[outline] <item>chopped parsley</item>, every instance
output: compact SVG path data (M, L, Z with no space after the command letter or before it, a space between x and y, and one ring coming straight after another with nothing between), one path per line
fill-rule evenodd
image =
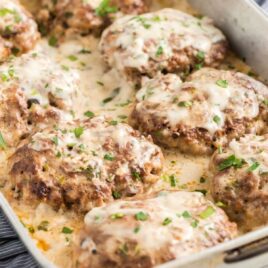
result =
M5 149L7 146L3 136L1 132L0 133L0 148Z
M172 221L172 219L167 217L167 219L166 217L162 223L163 226L169 225Z
M191 225L193 228L197 228L199 223L199 221L195 219L191 224Z
M257 169L260 165L260 163L256 162L254 162L247 170L248 172L252 172Z
M186 107L187 108L192 106L194 104L190 101L182 101L178 103L178 106L181 107Z
M191 214L187 211L184 211L182 214L183 217L186 218L191 218Z
M76 61L79 59L74 55L69 55L68 58L70 61Z
M80 138L81 136L84 132L84 128L83 127L79 127L74 129L74 133L76 137L76 138Z
M156 56L161 56L164 52L164 50L162 46L159 46L156 52Z
M46 221L42 221L37 227L38 230L47 231L48 231L48 228L49 222L45 220Z
M112 193L113 198L116 199L120 199L122 196L123 195L119 192L114 190Z
M48 41L48 44L53 47L56 47L58 43L58 39L54 36L51 36Z
M139 227L141 226L136 226L138 227L135 227L133 231L135 234L139 232L141 228Z
M141 180L141 174L139 172L135 171L132 172L132 177L137 180Z
M139 221L146 221L147 220L149 215L148 214L141 211L135 214L135 219Z
M266 99L263 101L263 105L264 103L267 107L268 105L268 99Z
M84 114L85 116L91 118L95 116L95 114L91 111L86 111Z
M111 219L115 220L116 219L120 219L124 217L126 215L122 213L116 213L111 215Z
M202 219L206 219L211 216L215 213L215 209L213 207L209 206L210 207L207 207L204 211L199 214L199 215Z
M104 160L111 161L112 161L116 158L110 154L105 154L104 156Z
M151 24L148 23L147 19L141 16L136 16L135 19L142 24L142 26L146 29L147 29L151 28Z
M59 143L58 137L56 136L52 138L51 141L56 145L60 144Z
M92 52L91 51L86 49L83 49L79 51L79 54L91 54Z
M169 178L170 182L170 186L172 187L176 187L177 183L176 179L174 175L170 175Z
M226 205L222 202L220 201L216 203L216 206L221 207L226 207Z
M95 12L97 16L103 17L109 15L107 14L116 13L118 10L119 9L115 6L111 6L110 4L110 0L103 0L100 4L96 9Z
M241 168L244 163L244 160L236 157L235 155L232 155L230 156L222 162L220 163L218 167L219 171L221 171L231 167L237 168Z
M227 80L223 80L221 79L217 81L216 84L221 87L223 88L227 88L228 86L228 81Z
M118 121L114 120L111 120L109 123L110 125L115 126L118 124Z
M102 101L103 105L104 104L111 102L119 93L121 89L120 87L116 88L115 88L110 96L110 97L107 98Z
M197 59L202 62L203 60L204 62L205 54L203 51L198 51L197 55L196 56Z
M71 228L64 226L62 229L62 233L66 234L70 234L74 232L73 231Z
M218 126L220 124L221 120L222 119L218 116L216 114L213 118L213 120Z

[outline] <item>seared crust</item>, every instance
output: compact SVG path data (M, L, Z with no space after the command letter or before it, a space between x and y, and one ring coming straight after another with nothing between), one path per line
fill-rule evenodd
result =
M12 53L18 54L19 53L24 53L34 48L36 44L40 37L39 32L38 34L37 26L30 13L15 0L1 0L0 7L1 16L0 17L0 61L6 60L8 56Z
M50 124L54 124L62 119L67 119L72 116L67 113L69 110L78 87L78 78L76 73L71 70L67 73L55 62L51 60L41 53L31 52L9 61L0 66L0 75L1 79L0 90L0 127L2 135L8 146L16 146L19 141L27 136L32 131Z
M131 116L130 123L136 128L144 132L152 135L155 141L168 147L177 148L183 152L194 154L210 154L218 147L227 144L231 139L239 137L246 133L260 133L265 128L267 119L267 106L262 102L268 97L268 90L266 86L244 74L228 71L222 71L208 68L204 68L190 76L186 82L182 83L178 76L172 75L161 75L145 82L142 88L137 94L137 102Z
M124 124L112 125L102 117L97 117L87 121L77 121L66 125L62 124L60 128L48 128L29 137L26 141L22 142L9 161L11 186L15 187L17 196L29 202L34 203L41 201L47 202L55 208L71 208L77 211L86 212L93 207L102 205L106 202L125 196L131 196L145 191L147 186L152 184L157 178L154 174L158 174L162 167L162 154L160 149L130 127Z
M214 176L211 182L211 192L215 201L220 201L224 203L224 208L231 219L243 224L243 228L250 229L263 224L267 224L268 220L267 211L268 199L267 186L268 178L267 174L268 168L267 162L268 148L268 135L263 136L247 135L246 136L237 141L233 140L228 147L222 153L216 152L213 156L210 167ZM234 156L240 164L235 164L235 162L229 160L229 163L233 162L233 165L228 165L228 159Z
M227 43L225 37L218 29L214 27L210 19L206 18L198 19L192 16L173 9L166 9L146 14L139 16L126 16L116 21L109 27L103 33L100 45L100 49L106 62L111 68L115 68L127 75L128 79L140 82L141 76L146 75L153 78L159 71L165 73L177 73L184 77L193 69L202 65L215 67L224 59L227 49Z
M117 201L105 207L94 209L85 216L85 225L77 242L74 259L78 268L99 268L104 267L108 268L126 267L130 268L143 267L149 268L171 260L178 259L216 245L232 238L236 235L236 225L230 222L222 210L218 208L209 201L205 199L201 193L179 192L164 192L157 195L126 201ZM137 214L143 216L142 218L137 218Z
M126 0L120 1L116 0L110 1L108 5L112 11L107 13L105 9L99 10L102 4L101 0L94 1L86 3L81 0L58 0L57 2L50 0L42 0L42 7L37 16L38 21L41 29L44 34L52 30L53 34L58 35L65 35L69 33L76 33L84 35L92 33L98 34L111 22L118 13L129 14L138 14L146 12L148 10L149 0Z

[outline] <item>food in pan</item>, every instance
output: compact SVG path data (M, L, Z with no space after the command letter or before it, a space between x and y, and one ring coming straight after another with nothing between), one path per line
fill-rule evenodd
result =
M82 34L84 35L92 32L97 33L101 31L118 13L133 14L139 14L148 10L148 1L144 0L115 0L111 1L107 0L95 0L91 1L77 0L60 0L56 1L52 0L42 0L42 7L37 16L38 21L40 26L41 32L46 33L52 30L53 33L58 35L65 34L67 30L69 32Z
M194 68L199 68L204 65L209 66L215 66L224 58L226 51L227 43L225 38L221 31L214 27L210 19L204 17L200 19L173 9L165 9L159 11L137 16L126 16L117 20L114 24L107 28L103 34L100 44L100 48L104 58L107 63L111 68L115 68L124 73L132 80L139 81L142 75L146 75L152 77L159 72L178 73L184 75Z
M212 203L204 198L202 193L181 192L163 192L156 195L135 200L127 201L118 201L106 206L92 210L85 216L85 226L78 242L76 250L77 258L77 266L82 268L91 267L101 268L124 267L134 268L139 267L150 267L194 253L222 242L233 238L236 234L236 225L230 222L223 211Z
M152 134L155 141L172 148L176 148L183 152L194 154L210 154L218 147L225 144L233 138L238 138L245 133L259 133L266 127L267 113L267 105L264 103L268 96L268 89L265 85L254 79L242 73L231 71L218 70L210 68L203 68L188 77L187 81L183 83L179 77L173 74L160 75L146 81L141 89L136 96L137 101L131 117L132 124L143 132Z
M88 211L94 207L102 205L106 202L123 197L130 196L145 192L147 187L156 181L162 168L162 160L163 156L160 148L134 130L126 124L116 123L101 116L83 121L75 121L71 123L61 124L57 127L50 127L34 134L22 142L9 160L11 185L15 190L14 195L33 204L36 201L43 201L48 203L56 209L63 208L70 208L83 213Z
M69 117L59 110L63 110L67 112L71 110L72 101L77 93L79 80L79 76L77 72L71 69L67 71L60 65L41 52L30 52L19 57L12 58L0 66L0 122L1 131L8 145L15 146L17 142L37 126L46 125L50 123L54 123L65 117Z
M0 62L1 62L8 58L12 53L17 54L24 53L32 49L36 44L39 38L39 34L38 32L36 23L33 19L29 12L16 0L1 0L0 5Z
M216 152L213 157L211 163L211 168L214 176L211 182L211 193L215 200L223 203L225 211L227 212L231 219L243 224L245 228L251 228L268 222L267 214L268 196L267 192L268 170L268 135L260 136L251 134L243 136L238 140L232 140L227 148L226 148L221 152Z
M114 0L52 0L36 1L34 15L43 34L49 34L40 40L36 25L28 13L16 1L0 1L0 25L3 20L7 25L14 20L17 24L8 35L1 33L0 45L2 41L5 46L0 53L0 60L4 60L0 67L0 188L40 249L57 266L66 268L83 267L150 267L199 252L231 239L237 235L236 225L229 220L252 224L255 213L265 214L265 133L267 129L267 86L246 75L250 68L228 51L227 40L221 31L214 26L210 19L197 15L184 0L172 1L175 7L191 13L190 15L176 9L160 9L172 5L163 1L129 0L120 1ZM254 152L252 157L241 149L241 154L232 151L234 144L240 144L244 141ZM228 174L235 174L241 189L225 187L225 182L229 180ZM261 154L264 158L257 158L253 142L264 148ZM211 180L208 165L211 154L216 150L211 163L214 176ZM210 182L214 201L210 201L211 197L209 190ZM22 0L25 6L35 2ZM224 165L224 170L218 171L218 165ZM267 222L263 221L254 222L254 226ZM219 206L223 206L230 218L225 213ZM228 68L236 69L232 71L220 70ZM16 11L10 6L17 6Z

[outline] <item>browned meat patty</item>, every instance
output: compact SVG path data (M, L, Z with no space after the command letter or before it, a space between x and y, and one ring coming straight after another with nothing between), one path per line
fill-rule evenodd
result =
M103 33L100 45L100 49L103 55L104 59L111 68L115 68L126 75L131 80L139 82L142 75L153 77L159 72L177 73L183 76L187 74L194 68L199 68L204 65L209 66L215 66L224 58L226 51L227 43L225 38L221 31L214 27L210 19L206 18L199 19L187 14L174 9L164 9L159 11L137 16L126 16L116 21L109 27Z
M56 209L62 208L70 208L80 212L87 212L93 207L102 205L106 202L126 196L131 196L145 191L147 187L157 180L157 175L161 170L163 157L160 148L134 130L126 124L119 124L115 125L103 117L96 117L87 121L77 121L66 124L61 123L59 127L50 127L33 135L21 143L16 151L9 161L10 171L10 182L18 198L22 198L27 202L34 203L42 201L47 202Z
M17 142L37 126L41 127L50 123L54 123L62 119L71 117L68 113L71 109L73 99L77 91L79 78L77 73L71 70L65 71L55 62L42 53L32 52L23 55L17 58L14 58L0 66L0 131L5 141L7 146L15 146Z
M157 195L136 200L122 201L115 202L103 207L91 210L85 217L85 226L78 240L75 250L76 251L75 260L77 267L84 268L99 268L103 267L110 268L121 268L125 267L132 268L149 268L171 260L178 259L191 254L196 253L230 239L234 238L237 232L235 224L230 222L224 212L209 201L205 199L201 193L185 192L162 192Z
M263 84L244 74L237 72L219 70L208 68L204 68L191 75L187 81L183 83L178 76L171 74L165 75L161 75L145 82L141 90L137 93L136 97L137 101L131 116L131 124L143 132L151 134L156 142L164 145L168 147L178 148L180 151L193 154L210 154L218 147L224 145L234 138L239 137L246 133L259 133L266 127L267 113L267 108L266 101L268 98L268 88Z
M74 0L60 0L56 1L50 0L42 0L42 7L37 17L40 25L41 32L46 33L51 30L55 34L65 34L67 32L83 34L94 33L99 33L113 18L121 13L126 14L138 14L146 12L148 7L148 0L112 0L114 1L106 0L96 0L92 1Z
M251 135L246 135L238 140L231 141L228 147L221 152L216 152L213 157L211 163L211 169L214 175L214 176L211 182L211 191L213 196L216 201L220 201L224 204L224 208L230 217L236 221L243 224L245 228L250 229L262 224L267 224L268 220L268 214L267 210L268 204L268 150L268 135L262 136Z
M37 26L31 15L15 0L1 0L0 5L0 61L4 61L11 54L24 53L32 49L33 49L39 38L39 34L37 28Z

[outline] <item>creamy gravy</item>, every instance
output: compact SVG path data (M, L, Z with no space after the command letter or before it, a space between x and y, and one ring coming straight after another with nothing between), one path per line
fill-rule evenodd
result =
M132 85L123 80L121 76L114 71L107 71L102 61L98 48L99 40L91 36L67 41L61 45L56 49L49 46L46 39L40 41L38 51L42 50L66 69L73 68L80 76L80 92L75 98L74 105L70 113L74 118L83 117L84 112L91 111L98 115L107 115L115 120L121 121L125 122L131 110L136 92ZM72 252L71 247L73 238L80 229L83 223L83 219L72 213L55 212L48 205L40 204L36 209L16 201L12 198L10 193L5 194L15 211L33 238L37 245L51 261L60 267L71 268ZM166 188L189 190L199 190L206 191L208 187L206 173L209 159L204 157L195 157L182 155L175 151L167 150L163 150L165 157L165 165L158 188ZM175 1L175 0L165 4L164 1L155 1L152 10L157 10L164 7L172 7L191 14L197 14L188 4L186 0ZM230 53L222 67L226 69L231 67L247 73L250 69L242 61L235 57ZM6 172L5 159L11 154L10 150L0 153L1 165L1 176L3 179ZM36 8L35 1L22 0L24 4L32 9ZM62 233L63 226L70 228L73 232L68 234ZM175 188L171 186L171 178L175 178L176 184ZM4 184L0 180L0 185Z

